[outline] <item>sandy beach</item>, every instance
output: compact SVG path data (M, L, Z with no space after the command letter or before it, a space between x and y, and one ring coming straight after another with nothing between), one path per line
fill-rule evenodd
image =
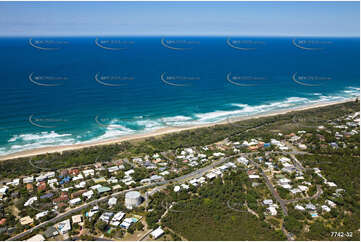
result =
M295 107L297 108L282 109L275 111L251 116L241 117L233 117L229 119L223 121L212 123L196 125L189 126L175 127L167 127L156 130L146 133L142 133L129 135L107 140L101 141L78 144L70 145L58 146L46 147L18 152L11 154L0 156L0 160L5 160L23 157L27 157L37 155L49 153L61 152L71 150L81 149L83 148L101 145L105 145L119 143L125 141L137 140L152 137L159 136L175 132L179 132L185 130L195 129L205 127L209 127L221 124L240 121L244 120L284 114L295 111L298 111L327 106L336 104L343 103L355 100L355 98L351 98L340 101L317 103L305 106Z

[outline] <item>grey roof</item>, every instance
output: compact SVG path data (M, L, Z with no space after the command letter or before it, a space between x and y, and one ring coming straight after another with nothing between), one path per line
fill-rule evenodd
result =
M58 234L56 233L58 233L56 229L56 227L55 229L52 225L51 227L47 227L49 228L44 232L44 236L47 238L49 238L55 236L54 233Z

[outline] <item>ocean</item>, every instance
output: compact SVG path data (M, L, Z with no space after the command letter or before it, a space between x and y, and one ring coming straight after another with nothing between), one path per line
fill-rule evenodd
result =
M279 38L257 37L85 37L0 38L0 52L1 79L0 98L1 102L0 115L0 156L26 150L43 147L84 143L105 140L137 133L143 133L169 126L179 126L217 122L232 117L247 116L322 102L335 101L358 96L360 91L360 38Z

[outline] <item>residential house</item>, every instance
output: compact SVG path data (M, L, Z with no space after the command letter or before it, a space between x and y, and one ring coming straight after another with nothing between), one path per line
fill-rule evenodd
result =
M28 225L33 223L33 219L29 216L25 216L27 217L20 218L20 224L23 225Z
M68 220L65 220L56 224L55 227L59 232L59 233L63 235L67 233L71 230L71 226L70 219L66 219Z
M157 239L164 234L164 230L160 227L158 227L158 228L151 232L151 234L152 238Z

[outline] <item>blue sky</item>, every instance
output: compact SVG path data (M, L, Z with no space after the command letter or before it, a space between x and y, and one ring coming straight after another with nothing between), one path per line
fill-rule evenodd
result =
M103 36L107 35L132 36L186 35L191 36L205 35L220 36L348 36L360 36L360 9L359 2L219 2L50 2L0 2L0 36Z

